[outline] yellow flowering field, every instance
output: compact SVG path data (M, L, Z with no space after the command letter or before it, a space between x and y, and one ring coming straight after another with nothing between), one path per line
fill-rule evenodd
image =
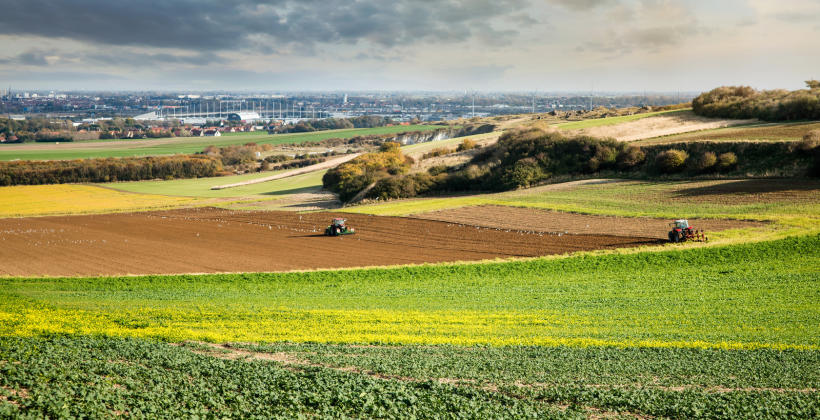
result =
M173 207L194 201L196 199L185 197L172 197L160 195L128 193L92 185L68 184L57 184L55 185L41 185L0 187L0 217L9 217L95 213Z

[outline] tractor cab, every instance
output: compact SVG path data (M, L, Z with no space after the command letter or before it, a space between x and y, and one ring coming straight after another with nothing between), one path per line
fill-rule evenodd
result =
M689 225L688 220L684 219L680 219L676 220L672 223L670 224L677 230L684 230L689 228Z
M672 228L668 233L669 241L674 243L688 241L707 241L707 238L702 230L696 230L688 224L688 220L684 219L679 219L669 224Z
M346 225L346 219L342 218L334 218L329 226L325 230L325 236L335 236L351 234L355 233L354 229Z

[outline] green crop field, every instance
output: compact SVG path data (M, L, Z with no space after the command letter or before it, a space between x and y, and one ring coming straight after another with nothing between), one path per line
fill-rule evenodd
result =
M392 347L337 346L281 343L271 345L239 346L257 357L232 359L232 349L215 349L190 343L177 348L155 341L93 337L56 337L48 338L0 338L0 382L0 417L103 417L124 416L157 418L210 417L216 412L222 417L302 418L441 418L443 413L465 418L599 418L603 417L726 418L816 418L820 411L816 389L820 381L818 352L803 351L719 351L692 349L658 349L412 346Z
M157 181L143 181L99 184L118 190L146 194L210 198L229 197L242 197L255 196L261 198L311 190L315 191L321 188L321 179L326 171L315 171L313 172L261 183L219 190L211 190L212 186L230 184L248 180L270 176L278 172L263 172L250 174L221 177Z
M35 144L25 150L4 149L4 145L0 145L0 160L56 160L113 157L150 156L200 152L209 145L221 146L236 145L252 142L259 144L293 144L305 142L319 141L331 138L349 138L357 136L391 134L413 131L426 131L438 128L442 126L422 125L396 126L361 129L332 130L307 133L279 134L273 135L265 133L240 133L230 134L220 137L182 137L171 139L151 139L133 140L133 144L129 144L127 140L121 142L99 141L56 144Z
M292 273L86 278L0 279L0 414L54 417L127 415L157 417L204 416L217 411L223 416L432 417L443 411L467 417L536 418L630 417L811 418L820 414L820 306L820 235L766 242L697 249L494 263ZM165 343L184 340L246 343L215 347L193 343L174 346Z
M673 115L675 114L691 112L689 109L681 109L683 110L678 110L654 112L612 117L588 119L580 121L562 123L555 125L562 130L578 130L588 128L619 124L660 115Z
M816 236L732 246L631 254L542 259L518 262L289 273L83 278L0 279L0 335L33 335L61 333L148 337L168 340L340 342L361 343L622 346L723 348L820 348L820 308L815 304L820 298L820 237Z
M548 403L526 400L477 389L458 389L454 386L427 382L391 381L324 368L286 369L276 363L252 363L214 358L154 342L97 338L17 339L0 339L0 361L9 362L0 365L0 416L6 418L18 416L52 418L105 418L123 416L142 418L396 418L439 418L444 413L458 413L467 418L554 418L568 415L580 418L580 410L562 410Z

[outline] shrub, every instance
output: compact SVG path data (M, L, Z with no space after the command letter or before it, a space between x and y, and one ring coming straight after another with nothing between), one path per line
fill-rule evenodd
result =
M428 168L427 172L431 175L435 176L447 172L448 168L446 165L438 165Z
M813 130L808 132L798 144L797 149L804 152L810 152L819 146L820 146L820 130Z
M714 168L718 160L716 154L712 152L708 151L699 155L693 162L693 169L700 172L704 172Z
M389 153L400 153L400 150L401 144L397 142L386 142L381 145L379 150L380 152Z
M369 190L368 197L381 199L382 200L410 197L415 195L415 185L411 177L403 177L393 176L381 179L377 182L373 189Z
M820 90L815 87L816 83L808 81L809 89L791 91L781 90L757 91L748 87L720 87L700 95L692 101L694 112L699 115L712 117L735 118L755 118L771 121L820 119Z
M600 169L606 169L614 165L618 154L614 148L603 145L595 145L595 153L593 157L589 159L588 164L589 170L593 172L597 171Z
M289 157L284 155L272 155L264 158L265 161L269 163L278 163L283 162L289 160Z
M456 150L457 151L464 151L473 149L477 147L477 146L476 142L470 139L465 138L459 145Z
M718 169L724 171L732 169L737 165L738 160L736 154L731 152L727 152L719 155L717 159L717 165Z
M440 156L446 155L453 152L449 149L445 148L441 147L442 148L437 148L433 149L429 152L425 153L422 157L422 159L427 159Z
M323 177L323 187L339 194L340 200L345 201L351 199L370 185L390 176L406 173L413 161L401 153L398 143L389 142L382 145L379 152L366 154L349 161L327 171ZM398 187L385 184L382 188L391 190Z
M537 161L533 158L525 158L518 161L503 174L502 181L507 188L517 188L529 186L547 177L546 176Z
M641 149L640 147L634 146L629 146L617 154L616 161L618 168L624 170L633 169L645 161L646 157L645 153Z
M679 172L684 169L686 161L689 157L687 152L676 149L671 149L660 153L657 156L655 162L656 167L663 173L672 173Z

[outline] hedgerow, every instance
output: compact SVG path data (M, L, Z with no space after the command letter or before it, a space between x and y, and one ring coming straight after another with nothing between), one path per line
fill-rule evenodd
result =
M696 114L711 117L734 118L755 118L767 121L809 120L820 120L820 84L816 81L806 81L808 89L792 91L779 90L757 91L747 86L720 87L700 95L692 101L693 110Z
M222 168L221 162L213 157L198 155L175 155L171 156L123 158L110 158L71 160L33 161L0 161L0 186L95 182L132 181L151 179L194 178L215 176Z

